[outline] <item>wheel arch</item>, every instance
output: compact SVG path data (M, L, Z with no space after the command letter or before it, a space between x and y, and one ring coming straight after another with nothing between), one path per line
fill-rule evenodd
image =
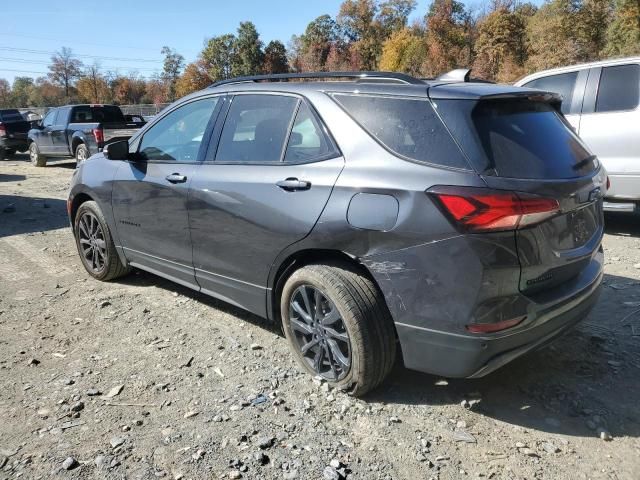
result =
M81 144L85 144L85 139L79 136L75 136L72 138L71 151L71 152L75 158L77 147Z
M297 270L306 265L317 263L328 265L336 265L350 269L368 278L379 292L386 304L386 299L378 283L367 267L354 256L339 250L327 249L303 249L290 254L273 270L274 273L269 284L267 311L270 320L274 321L281 326L281 320L279 311L280 297L283 287L289 277ZM394 331L397 339L397 333L394 326Z
M68 209L69 218L73 229L74 227L76 214L80 205L88 201L95 201L92 195L84 191L80 191L74 195L70 202Z

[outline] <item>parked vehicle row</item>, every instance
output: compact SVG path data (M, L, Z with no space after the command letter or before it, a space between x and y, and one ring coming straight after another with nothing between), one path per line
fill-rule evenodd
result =
M549 70L530 75L517 82L516 85L556 92L563 96L562 111L575 130L599 158L609 174L610 182L604 210L640 213L640 57L629 58L603 61Z
M90 156L100 151L109 142L130 138L135 132L144 126L145 122L128 122L119 107L112 105L74 105L50 109L37 127L28 132L28 145L30 158L33 165L40 167L46 166L47 158L73 156L79 164Z
M128 141L113 142L74 171L68 203L70 219L82 263L92 277L111 281L128 273L132 267L143 269L280 323L298 361L311 375L319 375L335 386L359 396L377 386L389 372L399 349L406 367L449 377L479 377L550 341L584 318L596 301L603 276L603 200L607 173L560 113L561 97L553 92L464 81L468 76L423 81L406 75L372 72L275 75L227 80L174 103Z

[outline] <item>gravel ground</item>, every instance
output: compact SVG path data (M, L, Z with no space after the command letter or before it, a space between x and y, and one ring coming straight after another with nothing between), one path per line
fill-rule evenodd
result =
M25 155L0 164L0 478L208 479L212 478L281 479L442 479L475 478L514 479L640 479L640 221L623 217L609 218L604 244L607 257L605 285L598 306L577 328L548 347L524 357L485 378L474 380L447 380L406 370L398 364L385 385L362 400L352 399L307 376L297 368L279 331L259 318L146 273L137 272L112 284L95 282L82 269L66 219L65 196L75 163L60 160L43 169L31 168Z

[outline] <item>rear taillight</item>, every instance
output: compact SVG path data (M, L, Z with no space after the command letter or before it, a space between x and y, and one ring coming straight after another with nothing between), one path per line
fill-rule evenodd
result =
M92 132L96 143L100 144L104 143L104 134L102 129L93 129Z
M0 137L6 137L6 128L0 121Z
M610 177L608 175L606 178L606 190L609 190L611 185Z
M558 213L560 209L558 200L536 196L530 194L469 187L459 187L439 186L429 189L427 193L435 199L445 214L462 230L468 232L480 232L513 230L538 223Z

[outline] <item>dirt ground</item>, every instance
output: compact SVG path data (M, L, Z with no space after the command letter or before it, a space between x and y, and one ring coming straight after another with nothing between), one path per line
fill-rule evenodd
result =
M24 155L0 163L0 478L208 479L213 478L280 479L447 479L470 478L521 479L639 479L640 471L640 220L607 217L605 285L598 306L577 328L548 347L524 357L483 379L449 381L397 367L384 386L363 399L355 400L311 379L297 368L279 331L259 318L146 273L138 272L111 284L92 280L81 267L66 217L65 198L75 163L62 160L40 169L31 166Z

